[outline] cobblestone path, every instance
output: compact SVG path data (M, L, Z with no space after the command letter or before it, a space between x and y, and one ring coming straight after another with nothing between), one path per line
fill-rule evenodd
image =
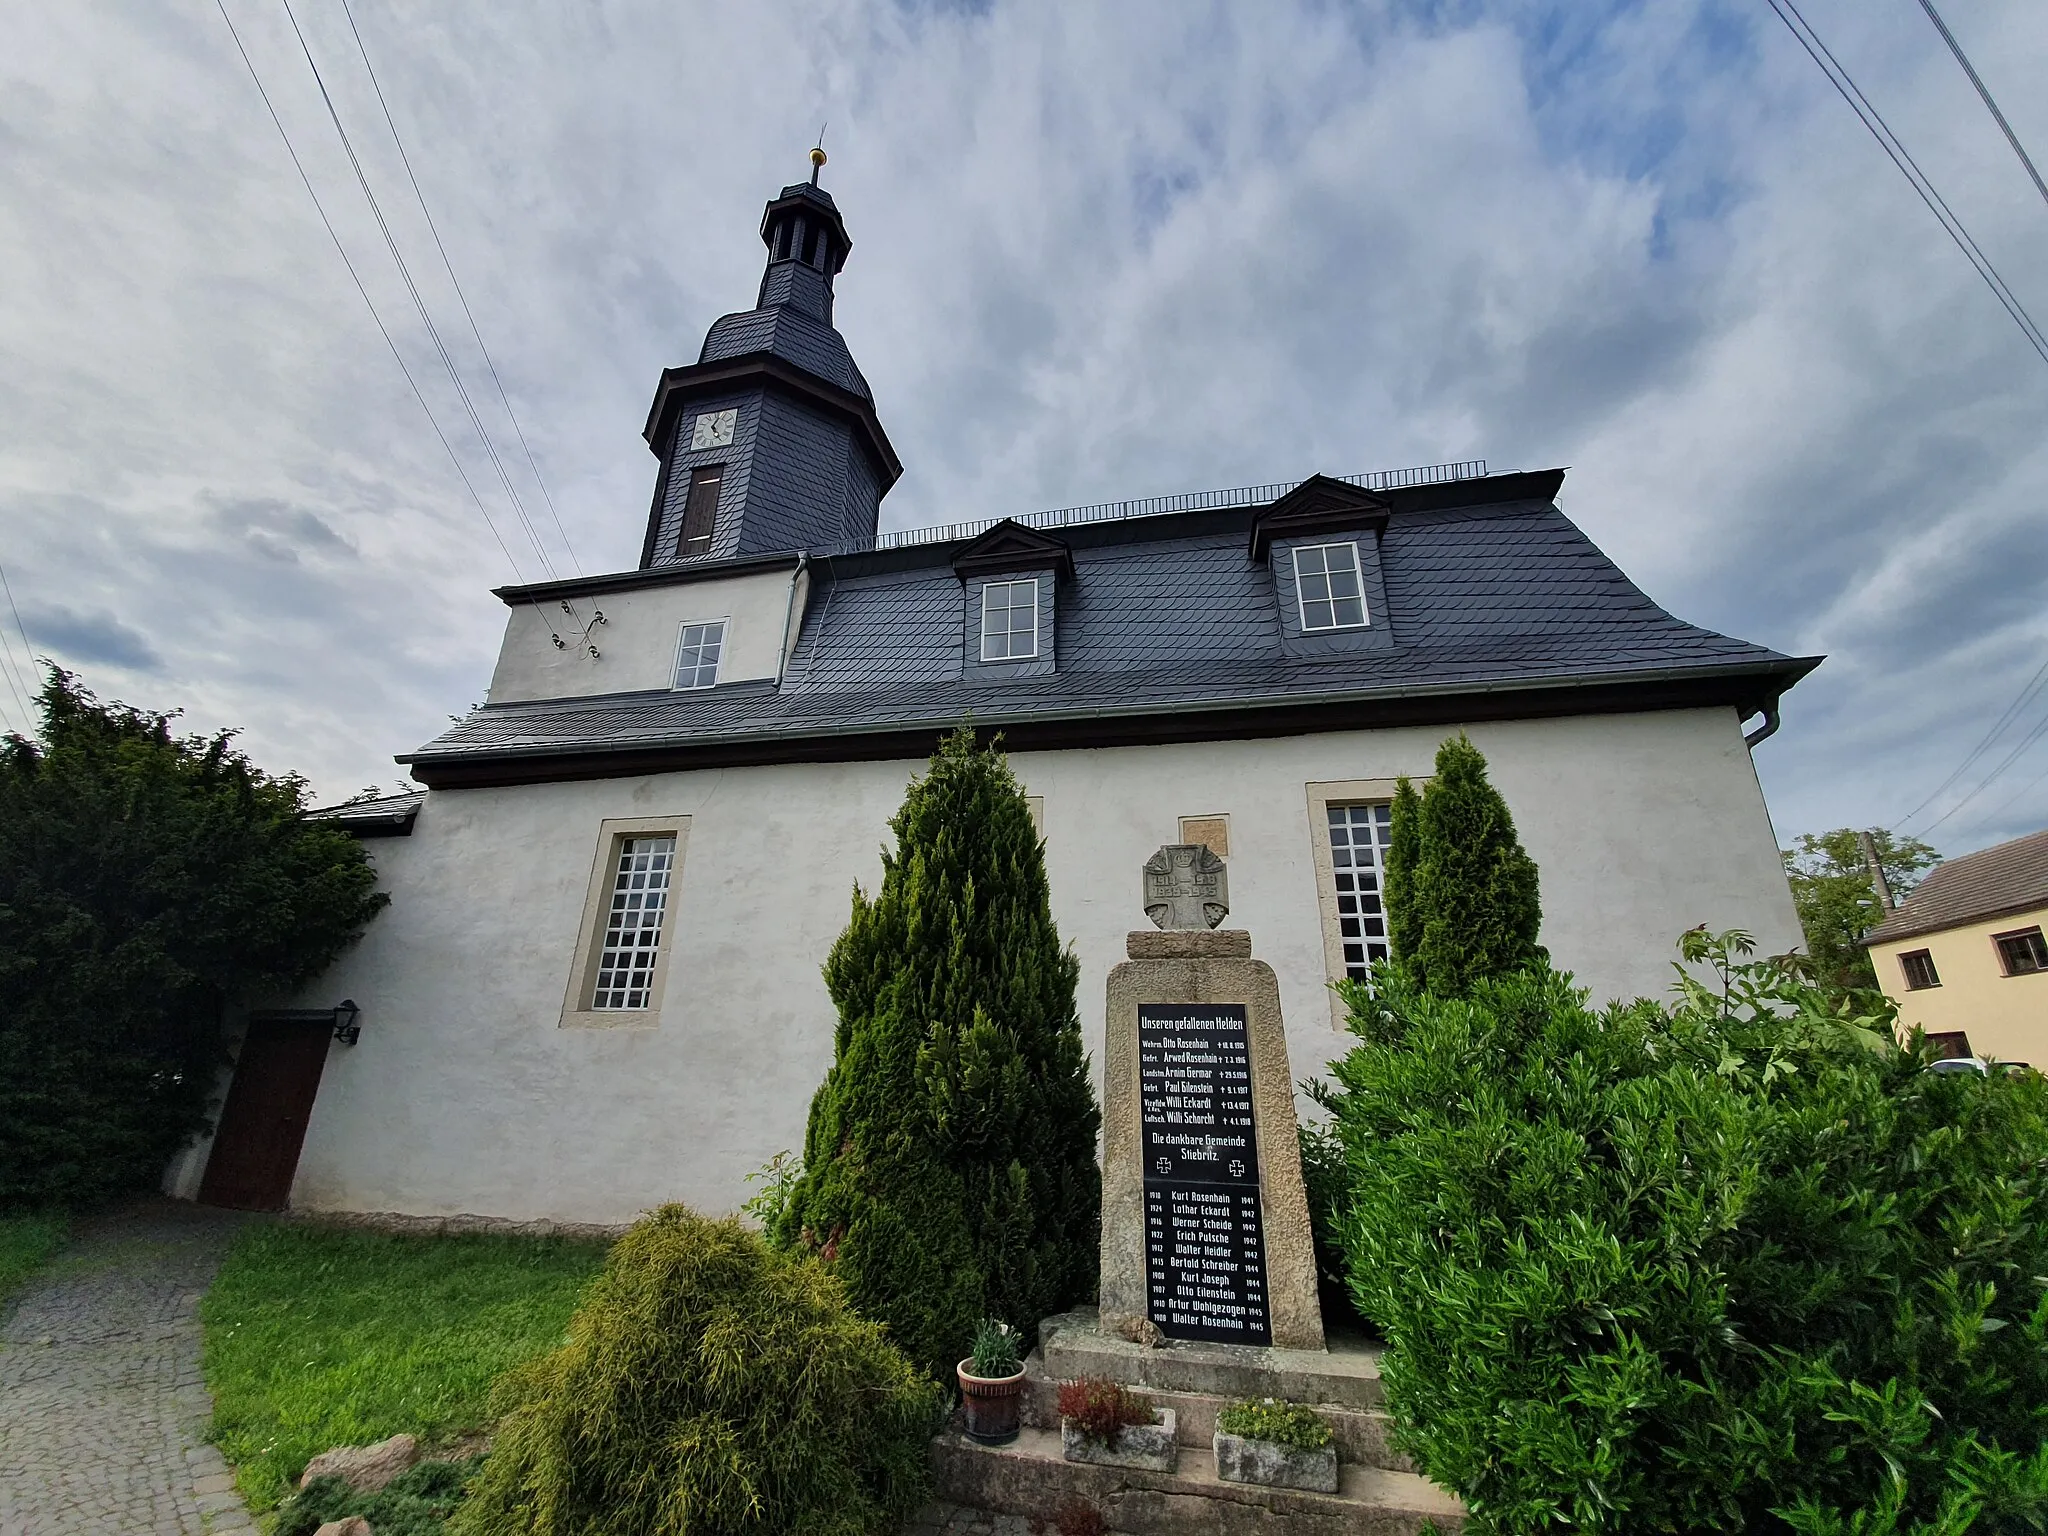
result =
M238 1225L247 1218L160 1199L92 1220L27 1288L0 1328L0 1536L206 1536L254 1529L220 1455L202 1439L212 1407L201 1380L198 1305Z

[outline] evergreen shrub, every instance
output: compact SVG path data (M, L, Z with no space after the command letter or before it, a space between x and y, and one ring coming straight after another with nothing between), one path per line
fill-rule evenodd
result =
M939 1392L886 1340L880 1326L853 1314L838 1279L821 1262L778 1254L736 1220L711 1221L672 1204L644 1219L618 1240L572 1321L566 1345L502 1379L495 1446L450 1529L468 1536L636 1536L877 1536L894 1530L928 1493L928 1444L942 1409Z
M1030 1336L1040 1319L1095 1295L1100 1191L1094 1149L1098 1120L1076 1009L1077 960L1062 944L1052 917L1042 847L1022 791L1002 754L963 728L944 742L892 821L897 847L884 851L882 884L872 898L855 888L850 921L824 967L838 1015L834 1062L811 1105L802 1175L763 1206L772 1240L831 1262L859 1311L882 1322L911 1359L948 1381L982 1316L1009 1318Z
M331 823L305 820L306 784L295 775L269 776L232 748L232 734L174 736L171 716L101 702L54 666L38 701L43 723L38 739L0 738L0 1209L72 1205L155 1186L169 1157L205 1126L207 1105L226 1057L222 1030L229 1005L256 990L289 991L325 970L387 902L359 842Z
M1398 962L1413 962L1420 948L1422 919L1414 888L1420 857L1421 797L1407 776L1398 776L1390 811L1389 837L1385 857L1382 893L1391 958Z
M1393 930L1403 945L1395 957L1411 966L1431 990L1443 995L1459 995L1481 978L1502 975L1546 958L1537 941L1541 920L1538 869L1518 841L1508 805L1488 779L1485 756L1462 734L1440 744L1431 780L1414 811L1414 873L1395 872L1390 900ZM1398 868L1409 857L1391 825L1390 864Z
M1743 936L1689 935L1686 955L1719 969L1718 989L1684 978L1679 1003L1591 1007L1567 977L1540 967L1477 982L1465 998L1430 995L1399 970L1346 990L1358 1044L1323 1095L1345 1149L1352 1194L1339 1226L1356 1302L1386 1333L1385 1386L1404 1441L1426 1473L1466 1498L1475 1531L1788 1532L1833 1536L2040 1530L2048 1509L2048 1241L2048 1083L2037 1077L1931 1073L1925 1047L1896 1048L1883 1018L1849 1019L1781 966L1740 964Z

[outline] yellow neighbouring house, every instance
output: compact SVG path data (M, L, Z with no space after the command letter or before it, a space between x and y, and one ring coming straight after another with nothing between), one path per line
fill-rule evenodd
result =
M1942 863L1864 939L1883 989L1898 1005L1900 1029L1920 1028L1952 1054L2048 1067L2048 835L2045 830Z

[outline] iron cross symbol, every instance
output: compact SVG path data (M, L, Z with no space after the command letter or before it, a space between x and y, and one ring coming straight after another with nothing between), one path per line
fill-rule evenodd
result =
M1147 914L1159 929L1178 931L1199 931L1216 927L1229 913L1225 862L1204 844L1163 845L1143 867L1144 906Z

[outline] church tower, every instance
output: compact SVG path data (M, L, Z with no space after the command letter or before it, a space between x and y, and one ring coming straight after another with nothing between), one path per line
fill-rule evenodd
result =
M665 370L644 430L660 464L641 561L642 568L838 546L875 535L880 502L902 470L875 413L869 388L833 322L834 284L852 245L832 197L817 185L820 148L809 183L787 186L766 206L760 232L769 255L754 309L724 316L711 326L695 364Z

